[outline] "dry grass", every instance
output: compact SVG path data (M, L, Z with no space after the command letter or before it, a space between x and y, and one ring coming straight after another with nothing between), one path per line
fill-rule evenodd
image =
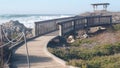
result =
M110 30L109 28L108 30L104 30L104 31L98 31L99 32L91 33L89 38L83 39L81 41L91 41L90 43L89 42L86 42L86 43L78 43L79 45L82 45L80 47L85 47L85 48L93 48L94 46L97 46L97 45L114 44L120 42L120 30ZM78 42L80 41L79 39ZM76 41L75 44L76 44ZM77 41L77 40L76 40Z
M114 32L105 32L101 34L95 36L89 39L93 40L99 44L107 44L105 43L113 44L120 41L120 31L115 31L117 32L112 33Z

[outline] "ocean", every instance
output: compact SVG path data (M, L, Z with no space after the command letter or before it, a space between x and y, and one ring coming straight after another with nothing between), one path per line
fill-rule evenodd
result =
M59 18L70 17L75 15L72 14L2 14L4 15L0 15L0 24L7 22L9 22L11 20L16 21L17 20L21 23L23 23L26 27L31 28L35 27L34 26L34 22L47 20Z

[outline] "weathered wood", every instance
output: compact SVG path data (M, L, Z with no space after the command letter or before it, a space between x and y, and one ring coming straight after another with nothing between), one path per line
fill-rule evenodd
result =
M63 36L71 32L74 32L79 29L88 28L96 26L109 25L112 23L112 16L110 15L108 16L90 16L84 17L74 18L70 20L59 22L58 21L58 25L61 25L58 27L62 28L58 31L61 33L59 34Z
M70 17L66 18L62 18L49 20L37 22L35 22L35 36L37 36L45 34L50 32L55 31L59 29L57 22L60 22L66 20L72 19L74 17Z
M72 17L59 19L47 20L48 21L35 22L35 35L37 36L41 35L54 31L59 30L59 35L62 36L63 36L71 32L73 32L74 35L76 31L76 30L83 29L83 28L87 28L97 26L106 25L110 25L112 22L112 16L110 15L106 16L94 16L80 17Z

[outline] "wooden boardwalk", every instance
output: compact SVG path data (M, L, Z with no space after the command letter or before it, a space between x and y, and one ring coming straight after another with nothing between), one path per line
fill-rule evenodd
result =
M46 50L46 46L48 42L49 41L56 36L52 36L56 34L51 33L46 35L45 35L37 38L28 42L27 44L28 44L29 55L30 61L30 68L67 68L65 66L57 62L53 59L52 58L52 57L47 54L45 50ZM25 45L22 45L21 47L16 50L14 56L13 57L12 64L12 68L28 68L27 62L26 59L26 54Z
M30 68L68 68L64 66L67 66L63 64L63 65L59 63L52 58L53 56L51 57L46 50L47 49L46 46L49 41L53 38L59 35L60 36L64 37L66 35L71 32L74 32L78 30L79 29L87 28L87 29L91 27L98 26L111 25L112 23L112 16L110 15L108 16L95 16L81 17L83 18L79 17L77 18L75 17L69 20L61 21L61 19L55 20L51 20L39 22L35 22L35 33L34 31L35 36L38 38L32 40L28 42L29 55L30 59ZM27 53L26 55L25 45L23 45L16 50L14 56L13 54L12 67L10 68L28 68L26 59L27 59L26 57ZM44 36L38 37L36 36L40 36L38 35L42 35ZM51 31L55 31L56 32L51 32ZM46 34L47 35L45 35L42 34ZM57 31L54 30L59 30ZM49 33L50 31L51 33ZM47 34L48 32L49 34ZM87 30L86 31L87 33Z

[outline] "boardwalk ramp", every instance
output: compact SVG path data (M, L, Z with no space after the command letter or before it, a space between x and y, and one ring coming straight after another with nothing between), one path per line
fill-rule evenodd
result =
M27 43L28 47L30 62L30 68L67 68L65 66L61 64L56 61L50 56L46 53L46 46L49 41L53 38L57 36L56 32L52 32L54 33L47 34L43 36L37 37L37 38L32 40ZM28 56L26 54L25 45L20 46L22 47L18 47L20 48L16 50L12 58L13 60L12 59L12 64L11 68L28 68L27 61L25 60L27 60L26 56ZM52 36L55 35L56 34L56 36Z

